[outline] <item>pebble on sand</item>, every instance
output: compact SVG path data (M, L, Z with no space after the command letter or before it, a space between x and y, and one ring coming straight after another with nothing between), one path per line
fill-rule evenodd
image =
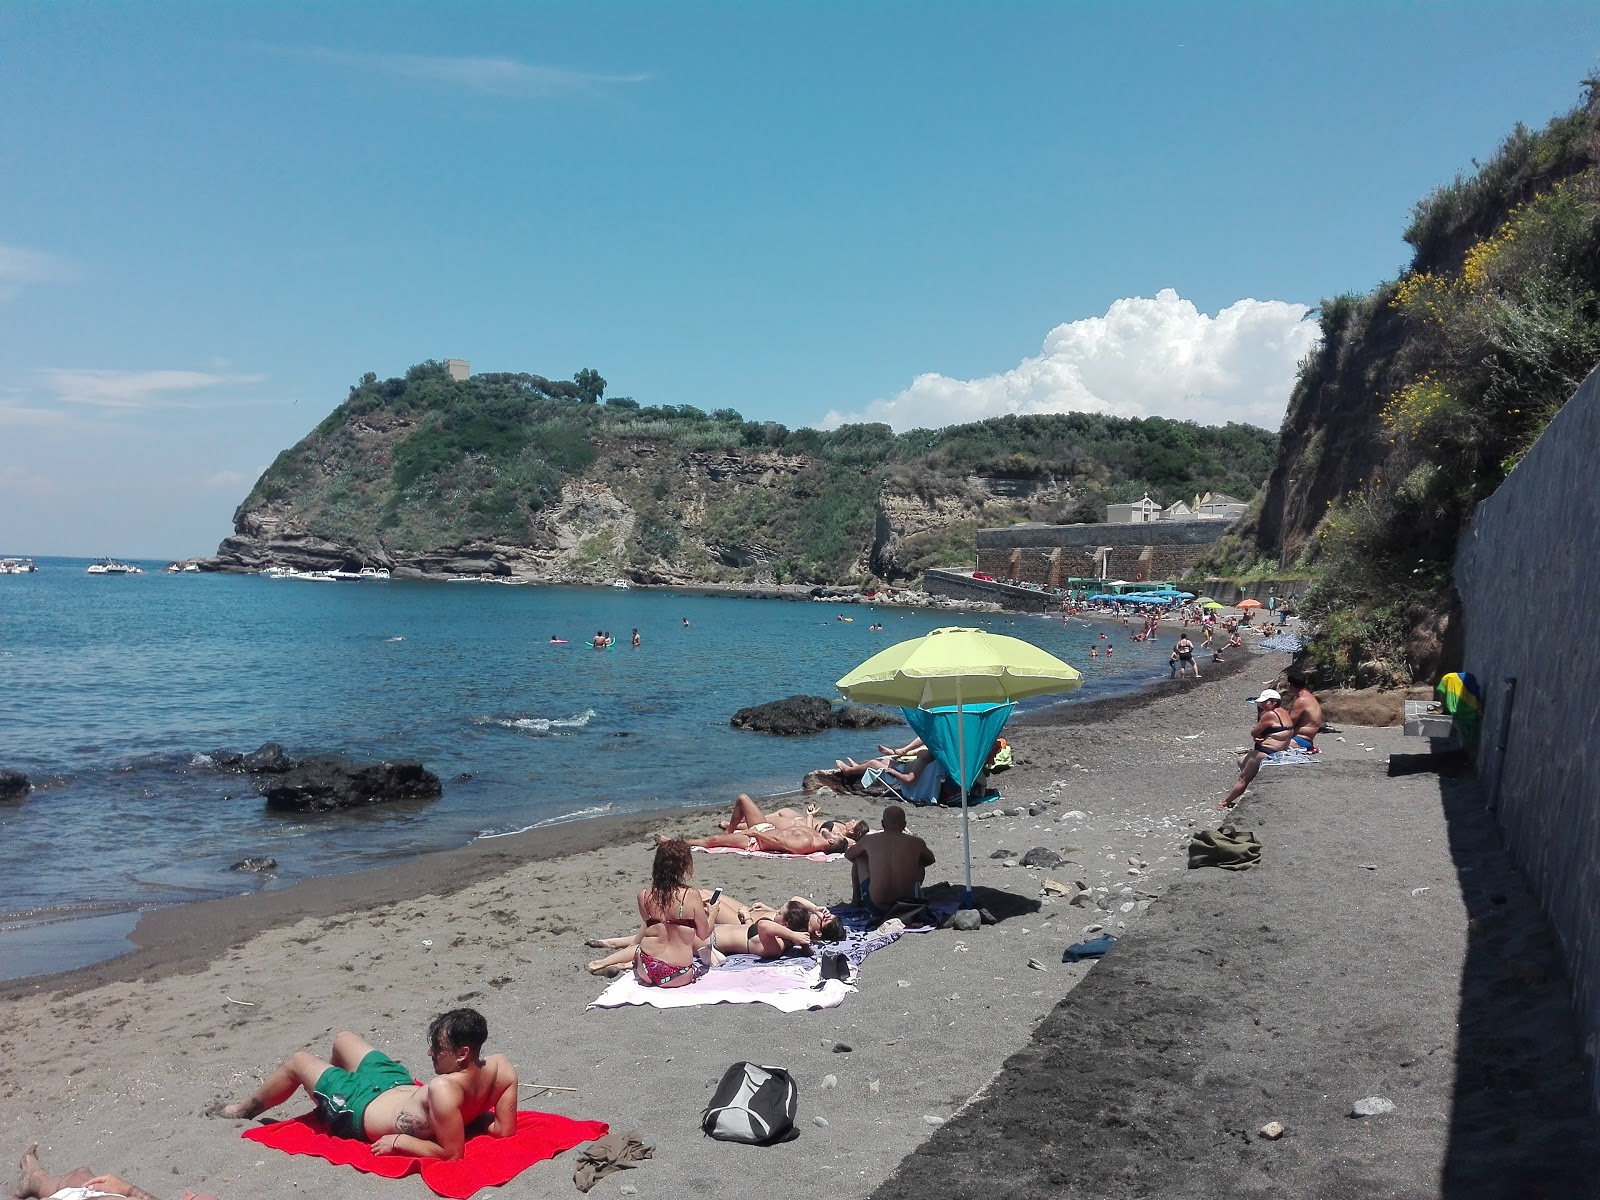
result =
M1286 1130L1281 1122L1274 1120L1262 1126L1258 1132L1259 1136L1264 1139L1275 1141L1283 1136Z
M1357 1101L1353 1104L1350 1115L1354 1117L1364 1117L1385 1114L1396 1111L1396 1105L1390 1100L1384 1097L1372 1096Z

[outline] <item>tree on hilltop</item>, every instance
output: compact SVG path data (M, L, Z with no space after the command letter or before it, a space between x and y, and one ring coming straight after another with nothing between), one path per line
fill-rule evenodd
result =
M598 402L604 394L607 384L605 379L593 368L584 368L575 373L574 380L579 395L583 402L592 404Z

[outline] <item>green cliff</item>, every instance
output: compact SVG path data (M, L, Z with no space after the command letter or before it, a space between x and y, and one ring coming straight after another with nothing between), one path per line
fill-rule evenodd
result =
M1149 492L1160 500L1208 490L1254 495L1271 466L1277 439L1264 430L1242 425L1213 428L1160 419L1132 420L1081 414L1017 417L896 435L885 425L854 425L827 432L746 420L731 410L641 406L629 398L603 398L605 381L588 369L569 382L522 374L484 374L453 380L443 365L427 361L388 381L368 373L312 433L277 458L235 513L235 533L219 547L219 566L244 571L274 564L310 569L370 565L423 576L483 572L551 582L602 582L621 576L638 582L849 583L869 579L908 582L929 565L972 562L974 530L981 524L1101 519L1104 503Z
M1221 572L1269 566L1308 568L1318 577L1305 602L1318 635L1313 647L1325 680L1366 684L1429 680L1455 667L1451 641L1456 602L1449 578L1457 540L1476 503L1492 493L1600 359L1600 80L1590 80L1583 103L1536 132L1518 126L1491 158L1419 202L1404 236L1415 252L1407 271L1368 294L1339 296L1321 304L1322 344L1303 364L1283 427L1280 453L1257 514L1209 565Z

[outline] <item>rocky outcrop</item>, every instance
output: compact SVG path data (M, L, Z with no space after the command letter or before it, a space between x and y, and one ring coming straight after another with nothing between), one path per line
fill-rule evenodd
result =
M867 729L905 723L899 716L882 710L856 705L835 705L827 697L796 695L784 699L742 709L735 713L729 724L737 728L786 736L809 734L832 728Z
M288 771L257 783L257 790L266 798L268 810L307 813L318 813L390 801L435 799L442 795L442 782L419 762L407 760L363 764L337 755L322 755L303 760Z
M33 788L28 777L20 772L9 770L0 770L0 802L19 799L27 795Z

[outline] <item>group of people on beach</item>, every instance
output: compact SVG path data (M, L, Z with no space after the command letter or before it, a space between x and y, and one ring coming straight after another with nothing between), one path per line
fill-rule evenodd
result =
M729 954L749 954L768 959L813 952L820 943L839 942L846 936L841 915L801 895L776 906L737 899L718 889L695 888L693 848L796 855L841 854L851 865L851 904L875 922L920 910L920 886L935 857L924 840L907 832L905 810L896 804L883 809L881 829L873 833L865 821L827 818L814 805L763 812L748 795L740 795L719 833L693 840L658 835L650 883L635 896L640 926L635 934L590 940L590 946L612 952L587 964L590 973L608 976L630 969L641 986L672 988L695 984Z

